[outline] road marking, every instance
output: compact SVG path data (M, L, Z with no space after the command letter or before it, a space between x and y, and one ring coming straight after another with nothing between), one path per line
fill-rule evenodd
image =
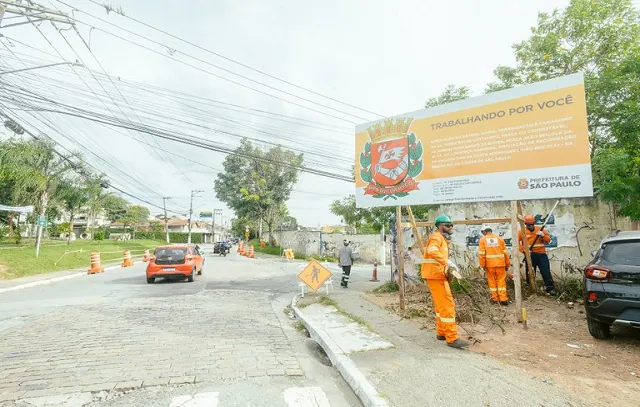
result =
M330 407L330 405L327 397L323 390L319 387L296 387L292 388L289 388L284 391L284 398L288 407Z
M61 277L59 277L28 283L7 288L3 289L0 289L0 293L19 290L33 287L38 286L50 284L52 283L70 279L86 275L88 274L85 272L80 272L82 273L77 273Z
M169 407L217 407L218 403L219 393L217 392L208 392L206 393L200 393L193 396L189 395L179 396L173 397Z

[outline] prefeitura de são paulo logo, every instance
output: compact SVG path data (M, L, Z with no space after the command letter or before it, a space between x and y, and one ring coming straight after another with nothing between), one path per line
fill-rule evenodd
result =
M387 199L391 198L395 199L406 196L412 191L418 189L419 183L414 180L423 170L423 146L414 133L407 134L412 122L412 118L398 118L379 123L366 129L371 141L366 143L360 155L360 174L362 179L369 184L365 188L365 195L371 195L375 198Z

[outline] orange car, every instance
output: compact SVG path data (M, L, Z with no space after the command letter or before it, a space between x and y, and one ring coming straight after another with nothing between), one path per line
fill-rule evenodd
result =
M193 282L196 274L201 275L204 262L204 257L197 246L189 244L175 244L173 245L160 246L155 249L154 253L149 262L146 271L147 283L151 284L154 283L156 278L177 279L183 279L187 278L189 282Z

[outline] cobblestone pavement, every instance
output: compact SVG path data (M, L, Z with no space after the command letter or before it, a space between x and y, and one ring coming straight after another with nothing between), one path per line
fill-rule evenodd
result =
M185 384L197 385L226 381L289 379L294 384L305 378L298 350L294 349L282 326L283 308L276 310L272 305L274 294L268 289L269 281L256 283L255 279L241 273L233 274L233 291L222 275L202 276L194 283L143 284L144 273L119 270L111 277L102 276L97 279L78 278L71 282L61 282L36 290L12 294L22 296L43 295L43 301L26 301L39 303L38 312L22 317L21 322L0 327L0 405L15 405L21 400L34 400L69 394L109 392L123 392L134 389ZM295 291L295 266L287 270L279 266L270 276L277 291L291 291L290 298ZM0 316L4 308L19 317L20 300L3 304L0 300ZM226 263L230 268L243 269L248 266L230 260ZM274 267L264 261L259 267ZM243 281L249 289L243 291Z

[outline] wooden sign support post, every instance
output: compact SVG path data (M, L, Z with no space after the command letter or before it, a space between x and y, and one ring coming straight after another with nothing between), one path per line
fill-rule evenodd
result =
M511 218L512 250L511 261L514 277L514 286L516 307L516 311L518 322L522 322L523 320L522 294L521 283L523 274L521 274L518 241L518 201L511 201Z
M530 288L532 293L536 293L536 287L535 274L534 270L532 266L532 262L528 243L526 240L525 228L525 224L523 218L521 203L517 200L517 217L521 230L523 234L523 239L524 253L528 271L528 279ZM515 242L517 244L517 234Z
M404 312L405 310L405 289L404 266L404 256L403 235L402 218L402 214L401 205L396 208L397 241L398 263L398 269L399 277L398 275L399 297L400 302L399 306L401 311Z

